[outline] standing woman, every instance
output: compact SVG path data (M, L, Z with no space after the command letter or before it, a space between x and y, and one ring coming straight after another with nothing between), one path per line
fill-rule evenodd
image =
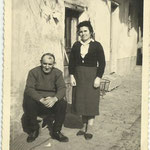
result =
M82 116L83 126L83 128L78 131L77 135L84 135L85 139L91 139L93 136L93 126L94 120L96 115L99 115L99 110L100 88L100 81L104 72L105 66L105 58L103 49L100 43L94 40L93 37L93 29L90 22L88 21L84 21L80 23L79 23L77 27L78 35L80 36L80 40L74 43L74 44L71 51L69 62L69 71L71 83L72 87L73 85L72 100L73 111L77 114Z

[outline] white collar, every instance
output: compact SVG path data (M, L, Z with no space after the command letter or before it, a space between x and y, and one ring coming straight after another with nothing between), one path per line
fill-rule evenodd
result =
M94 42L94 39L90 38L90 39L85 42L84 43L81 39L80 42L82 45L86 45L90 43L91 41Z

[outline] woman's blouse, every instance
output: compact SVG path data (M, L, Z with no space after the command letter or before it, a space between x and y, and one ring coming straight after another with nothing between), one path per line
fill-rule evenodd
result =
M88 52L89 47L89 43L92 41L95 41L92 39L87 40L89 41L84 42L80 41L81 45L82 44L80 48L80 54L82 58L84 59L85 56ZM83 61L85 60L81 60Z
M95 67L97 67L97 76L101 78L103 75L105 67L105 58L103 48L99 42L95 41L90 41L88 48L88 52L84 55L86 56L81 56L83 52L81 52L81 46L82 46L81 42L77 41L78 42L75 42L71 50L69 61L69 74L73 74L73 76L75 72L75 68L78 66Z

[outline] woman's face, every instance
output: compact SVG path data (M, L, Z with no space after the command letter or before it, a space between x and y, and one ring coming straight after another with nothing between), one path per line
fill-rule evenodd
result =
M91 34L88 27L84 26L82 27L80 27L79 32L79 36L80 36L82 41L85 42L91 38Z

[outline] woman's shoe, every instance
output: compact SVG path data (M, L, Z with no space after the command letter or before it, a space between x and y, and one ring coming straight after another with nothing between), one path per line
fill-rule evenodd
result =
M85 134L84 135L85 139L88 140L92 139L93 135L92 132L93 134L93 126L92 125L88 125L87 128L87 130Z
M93 135L90 133L85 133L84 136L86 140L88 140L92 139Z
M84 135L86 133L84 131L80 130L79 130L76 135L79 136Z
M78 131L76 135L79 136L84 135L86 130L86 124L83 124L83 127Z

